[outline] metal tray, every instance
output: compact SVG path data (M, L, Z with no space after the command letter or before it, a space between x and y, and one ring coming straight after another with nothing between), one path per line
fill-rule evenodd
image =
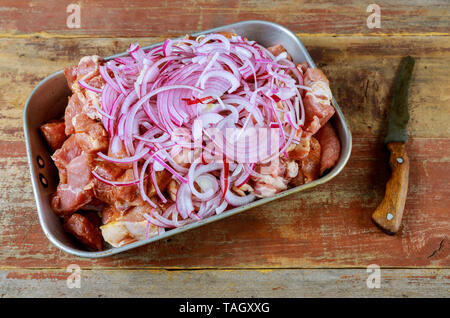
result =
M39 131L39 127L50 120L62 117L67 103L67 97L71 95L62 70L49 76L39 83L26 101L23 117L28 160L31 173L31 177L40 223L45 234L52 243L64 251L82 257L97 258L113 255L125 251L190 230L281 198L294 193L317 186L332 179L343 169L349 158L351 151L351 134L339 107L333 97L333 102L336 109L332 122L338 133L341 143L341 155L335 167L325 175L310 183L284 191L270 198L260 199L250 204L229 210L225 212L185 226L181 228L174 229L144 241L139 241L117 248L112 248L98 252L84 250L78 245L65 233L60 219L52 210L49 203L49 195L56 191L58 180L57 170L52 161L49 149ZM265 21L250 20L216 28L194 34L197 35L222 31L233 31L249 39L254 40L266 47L277 44L282 44L293 58L296 63L307 61L313 68L315 64L302 43L291 31L277 24ZM128 54L126 52L105 58L106 60ZM158 43L144 48L151 48L162 43Z

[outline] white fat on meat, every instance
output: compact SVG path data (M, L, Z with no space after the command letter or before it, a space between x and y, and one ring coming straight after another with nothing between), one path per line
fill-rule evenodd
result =
M148 221L145 219L144 214L150 214L152 209L149 205L143 205L132 208L124 215L115 220L100 227L104 240L113 246L116 247L122 246L138 240L145 240L147 237L147 233ZM150 223L148 233L149 238L158 234L158 228Z

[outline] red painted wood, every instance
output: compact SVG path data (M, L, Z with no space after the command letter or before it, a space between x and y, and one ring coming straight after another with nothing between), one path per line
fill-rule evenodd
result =
M425 5L415 5L406 0L398 1L388 0L376 1L381 8L381 29L369 29L366 24L367 17L372 13L366 11L369 3L363 3L355 0L326 2L289 0L285 1L260 0L228 1L217 0L207 1L184 0L164 1L121 1L117 0L79 1L81 12L81 29L69 29L66 24L67 17L66 8L73 1L62 1L56 0L33 2L23 0L9 1L2 1L0 13L0 30L5 33L18 34L43 31L60 34L82 34L92 36L173 36L206 29L245 20L254 19L266 20L282 24L297 33L365 34L432 33L448 33L450 17L448 7L448 2L444 0L434 1Z

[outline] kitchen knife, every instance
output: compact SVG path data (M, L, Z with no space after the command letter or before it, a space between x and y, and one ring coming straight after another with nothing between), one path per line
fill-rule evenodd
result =
M391 235L396 234L400 227L408 189L409 171L409 159L406 152L407 132L407 125L409 120L408 103L408 90L410 83L415 60L411 57L407 56L402 61L396 80L392 103L390 109L387 134L385 139L385 143L390 152L389 164L393 173L386 185L385 195L382 201L373 214L372 219L382 230Z

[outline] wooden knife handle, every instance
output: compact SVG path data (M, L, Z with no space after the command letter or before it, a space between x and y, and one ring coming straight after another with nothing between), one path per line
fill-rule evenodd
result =
M391 178L389 180L386 185L385 195L381 203L372 215L372 220L384 231L391 235L396 234L400 227L406 199L408 189L409 173L409 159L406 152L405 142L390 142L387 146L390 151L390 158L389 162L392 172Z

